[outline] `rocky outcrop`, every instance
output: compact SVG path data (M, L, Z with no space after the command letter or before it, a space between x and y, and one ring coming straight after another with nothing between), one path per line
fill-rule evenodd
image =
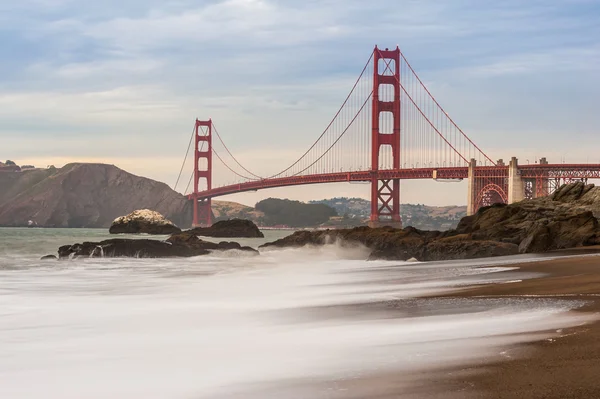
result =
M196 228L186 231L199 236L226 238L236 237L238 238L242 237L247 238L263 238L264 236L256 224L249 220L237 219L231 219L217 222L210 227L204 228Z
M362 227L351 229L314 231L300 231L282 239L260 246L264 249L276 247L301 247L307 245L317 246L334 243L344 246L364 245L372 251L369 257L370 260L380 259L391 260L408 260L413 258L420 261L431 261L449 259L465 259L479 257L487 257L518 254L518 245L492 241L474 241L466 236L444 237L444 233L433 231L423 231L410 227L403 229L397 229L390 227L374 228Z
M462 219L455 231L447 232L451 234L465 234L474 240L491 240L514 244L518 245L520 253L543 252L553 250L600 244L600 233L598 220L593 212L600 207L600 190L592 185L586 185L579 182L563 186L551 196L530 200L526 200L510 205L498 204L482 209L474 215Z
M181 232L181 229L173 224L172 222L156 211L152 211L147 209L137 210L125 216L122 216L114 220L108 231L112 234L128 233L133 234L141 233L150 234L173 234Z
M0 173L0 226L26 226L29 220L36 222L39 227L81 227L108 228L116 217L128 214L138 209L152 209L160 213L177 225L185 228L189 227L192 219L191 203L187 198L173 190L163 183L131 174L112 165L84 163L73 163L58 169L54 168L30 170L17 173Z
M588 210L592 212L596 218L600 218L600 187L597 187L593 184L586 185L580 182L578 182L561 186L550 198L552 201L567 204L567 206L572 206L577 207L583 210Z
M600 190L592 185L573 183L562 187L550 197L527 200L510 205L500 204L480 209L475 215L463 218L456 229L445 232L423 231L412 228L398 229L387 227L373 229L366 227L352 229L319 231L301 231L274 242L265 244L262 248L275 247L297 247L307 245L322 245L337 240L343 245L355 245L359 243L371 249L371 259L383 259L406 260L413 258L424 261L485 257L538 252L600 244L600 232L599 223L595 212L600 209Z
M99 242L86 242L62 246L58 250L58 258L63 259L82 257L91 258L108 257L161 258L172 257L189 257L206 255L214 251L238 250L248 254L255 255L259 252L252 248L243 246L234 242L224 242L216 243L204 241L193 234L187 233L179 233L170 237L165 241L145 239L112 239Z

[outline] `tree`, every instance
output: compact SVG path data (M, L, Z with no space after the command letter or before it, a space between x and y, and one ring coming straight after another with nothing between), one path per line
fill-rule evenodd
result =
M4 163L8 166L16 166L16 163L15 162L11 160L8 160Z
M292 227L312 227L317 226L329 220L330 217L337 216L337 212L331 207L324 204L308 204L297 201L282 199L268 198L256 204L256 209L265 214L264 221L266 225L286 225Z

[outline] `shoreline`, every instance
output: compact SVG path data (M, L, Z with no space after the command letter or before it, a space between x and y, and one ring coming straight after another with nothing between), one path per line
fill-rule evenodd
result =
M600 320L590 323L554 332L552 338L519 345L507 349L508 356L503 359L488 359L479 364L447 370L439 382L440 388L452 398L501 399L527 398L532 399L564 398L583 399L600 398ZM518 263L510 266L518 267L520 272L543 273L541 277L514 282L467 287L461 290L431 298L540 298L561 300L570 299L584 300L587 304L571 311L600 314L600 248L587 248L597 253L584 256L568 256L533 262ZM579 250L570 250L568 255L576 255ZM561 251L556 255L567 255Z
M600 398L600 319L581 326L557 331L558 327L539 329L534 333L522 333L535 338L517 339L499 346L474 360L468 353L458 352L458 356L463 358L461 363L442 363L438 352L431 352L433 362L438 364L438 368L428 371L415 369L402 372L386 371L333 382L333 388L339 387L336 393L328 392L328 399L391 398L415 399L422 398L476 399L499 398L505 399L522 398ZM449 261L469 264L469 268L507 268L490 274L490 281L472 283L481 279L458 278L461 284L444 291L429 291L430 295L411 297L417 300L435 299L429 307L415 311L415 306L396 307L394 303L386 298L377 302L360 302L307 309L312 321L317 314L324 319L333 319L338 316L352 317L354 311L359 320L362 315L372 318L396 318L402 310L413 316L432 315L452 316L452 310L434 302L439 298L441 303L448 299L466 300L466 306L451 304L457 309L463 311L473 306L469 302L498 298L508 303L513 298L528 298L532 304L541 301L587 301L586 305L568 312L600 317L600 246L548 252L539 255L527 254L504 258L500 257ZM384 279L373 279L374 290L380 282L392 285L403 276L393 274L398 264L388 262L375 268ZM308 380L306 388L333 389L325 383L311 385ZM443 283L453 283L451 274ZM489 324L484 316L479 319L482 324ZM272 394L261 397L277 397L275 390ZM503 335L516 338L518 333ZM407 264L402 267L410 269L413 265ZM496 282L508 278L511 282Z

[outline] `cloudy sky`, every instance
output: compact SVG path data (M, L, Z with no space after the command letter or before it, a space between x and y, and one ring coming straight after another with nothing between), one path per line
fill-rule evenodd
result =
M232 151L242 162L261 175L276 172L305 150L322 131L343 100L376 43L384 48L399 45L424 81L460 127L494 159L517 156L523 164L545 155L552 162L600 162L600 113L597 109L600 89L600 0L451 0L445 1L413 0L210 0L106 0L93 2L80 0L0 0L0 158L42 166L79 161L112 163L131 172L174 185L195 118L213 118ZM339 195L368 196L367 185L336 185L287 188L234 196L227 198L250 204L263 197L274 196L305 200ZM403 202L434 204L466 203L464 183L452 185L429 182L403 183Z

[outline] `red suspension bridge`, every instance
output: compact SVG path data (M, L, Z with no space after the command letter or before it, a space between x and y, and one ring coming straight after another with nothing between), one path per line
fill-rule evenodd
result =
M241 164L228 148L212 121L196 120L188 152L194 142L193 192L187 197L193 201L193 225L208 225L212 224L211 199L219 196L276 187L339 182L371 182L371 211L370 226L387 225L401 226L400 211L400 179L468 179L468 213L472 214L481 207L500 202L507 203L550 194L563 182L600 178L600 164L549 164L543 157L539 164L519 165L515 157L506 165L502 160L494 161L463 132L431 94L398 48L391 50L376 47L344 101L329 123L313 143L302 155L283 170L267 176L260 176ZM235 182L215 187L212 180L216 165L234 176Z

